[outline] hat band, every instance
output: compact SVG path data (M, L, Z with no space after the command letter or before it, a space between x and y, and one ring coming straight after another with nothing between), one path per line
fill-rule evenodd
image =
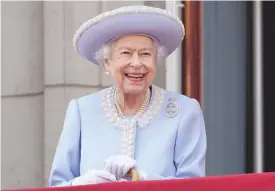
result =
M135 35L140 36L145 36L150 38L155 42L158 44L160 44L159 40L155 37L151 35L140 33L129 33L124 35L123 35L116 38L114 38L105 43L105 45L108 45L117 40L121 38L133 35L137 36Z

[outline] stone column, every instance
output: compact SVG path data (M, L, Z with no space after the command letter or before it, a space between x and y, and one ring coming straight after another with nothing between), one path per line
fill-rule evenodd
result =
M9 2L1 2L2 6L2 92L1 96L2 102L2 164L2 175L1 188L5 189L29 187L38 187L43 185L43 85L43 2Z
M63 127L64 117L68 104L71 99L80 97L98 91L100 88L100 68L93 65L79 56L74 49L72 42L74 33L83 22L100 13L101 2L97 1L84 2L62 2L44 1L44 35L45 47L44 51L45 67L45 134L44 138L45 160L44 164L45 166L44 182L45 186L48 185L48 180L51 167L57 144Z

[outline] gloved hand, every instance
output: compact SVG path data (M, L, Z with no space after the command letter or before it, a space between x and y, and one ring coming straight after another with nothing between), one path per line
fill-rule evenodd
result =
M127 175L128 171L136 166L136 161L132 158L125 155L118 155L109 158L105 161L106 165L105 166L105 170L109 172L115 176L117 180L119 180Z
M116 177L112 174L104 170L92 170L90 171L89 171L85 174L81 176L74 179L72 183L72 185L80 185L95 184L104 183L114 181L116 181Z

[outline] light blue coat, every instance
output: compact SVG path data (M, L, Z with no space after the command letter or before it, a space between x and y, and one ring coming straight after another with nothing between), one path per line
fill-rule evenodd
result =
M164 179L181 178L200 177L205 175L206 134L205 129L205 125L201 109L199 104L195 99L191 99L183 95L164 90L158 87L153 85L150 103L143 117L134 122L135 126L127 132L132 132L131 137L125 137L123 126L118 124L124 124L119 119L112 99L113 87L76 99L70 101L65 118L64 125L54 158L50 175L49 182L49 186L63 186L70 185L73 179L93 169L99 170L104 169L104 163L106 159L112 156L120 154L128 154L136 159L138 168L147 174L149 179Z

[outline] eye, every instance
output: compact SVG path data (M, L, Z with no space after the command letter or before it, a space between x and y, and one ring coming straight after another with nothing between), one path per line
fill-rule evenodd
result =
M152 54L148 52L144 52L142 53L141 54L141 55L146 56L150 56Z
M124 55L129 55L131 53L127 51L123 51L123 52L120 53Z

